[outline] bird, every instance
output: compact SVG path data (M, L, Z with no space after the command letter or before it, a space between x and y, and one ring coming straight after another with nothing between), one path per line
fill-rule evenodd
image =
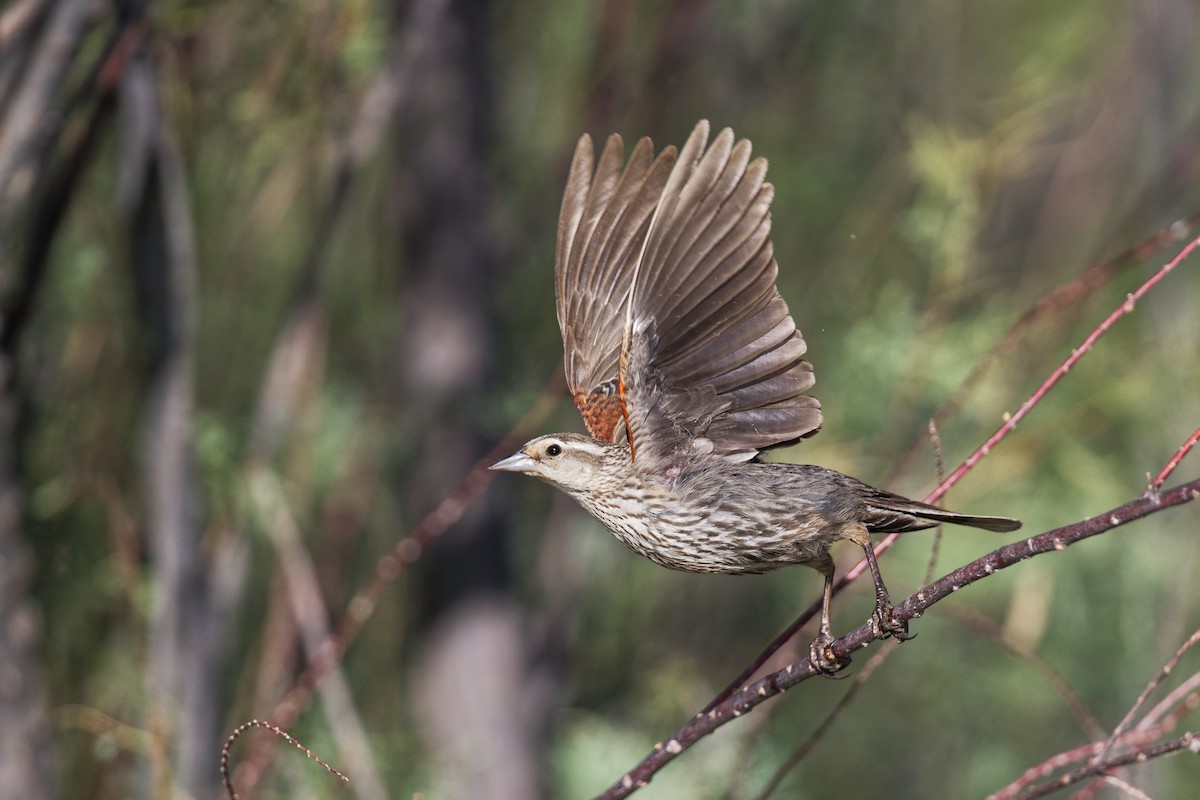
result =
M875 585L876 601L870 622L880 635L909 639L907 623L895 618L869 534L908 532L950 523L995 531L1015 531L1022 523L1007 517L959 514L881 490L829 468L762 460L764 450L791 446L818 432L823 420L820 402L808 393L815 382L806 344L776 286L778 268L770 238L773 186L766 180L767 160L751 157L751 143L725 128L709 142L709 122L701 119L681 148L667 147L656 154L649 137L639 139L626 161L622 137L611 134L596 161L591 137L584 133L574 150L560 211L555 254L555 295L568 387L588 434L560 433L536 437L490 468L535 476L568 494L632 551L666 568L697 573L756 574L792 565L812 567L825 578L819 630L808 651L817 672L832 676L849 662L833 656L830 611L835 568L829 547L845 539L862 547Z

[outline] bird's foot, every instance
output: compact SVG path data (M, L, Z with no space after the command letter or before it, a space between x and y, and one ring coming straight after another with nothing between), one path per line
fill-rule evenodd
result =
M835 641L834 637L827 632L821 632L810 645L810 662L820 676L832 679L842 679L849 676L836 674L850 665L850 656L835 657L830 648Z
M886 598L879 598L870 620L872 628L876 635L883 637L891 636L900 642L915 638L916 634L909 634L907 620L899 620L894 615L894 608Z

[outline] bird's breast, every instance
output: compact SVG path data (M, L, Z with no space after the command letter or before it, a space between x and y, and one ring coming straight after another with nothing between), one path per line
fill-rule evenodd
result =
M620 486L601 492L583 492L575 495L579 503L620 541L633 551L665 567L689 572L758 573L789 565L810 563L822 555L829 542L820 532L823 526L813 515L762 515L751 505L716 496L697 496L684 487L679 492L651 482L631 478Z

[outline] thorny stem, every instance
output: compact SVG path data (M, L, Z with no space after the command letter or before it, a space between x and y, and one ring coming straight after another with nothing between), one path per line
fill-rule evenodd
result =
M894 615L900 622L919 617L931 606L953 593L1010 566L1035 556L1064 550L1072 544L1168 508L1200 498L1200 478L1152 496L1142 496L1100 515L1001 547L957 569L915 593L894 607ZM596 800L617 800L628 796L649 782L658 771L699 740L734 719L748 712L766 700L785 691L817 673L806 657L766 676L732 695L708 711L699 714L670 738L660 743L638 764L604 792ZM882 637L868 622L830 645L832 657L841 659Z

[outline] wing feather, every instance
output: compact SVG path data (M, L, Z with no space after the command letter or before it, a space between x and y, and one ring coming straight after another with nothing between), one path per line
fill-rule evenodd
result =
M655 159L650 139L639 140L626 164L623 141L615 134L608 138L598 163L594 163L592 140L584 134L576 147L561 208L556 251L556 295L558 319L563 338L566 377L592 437L613 442L621 415L616 400L616 382L622 335L621 314L650 221L674 160L674 148L667 148Z
M793 442L818 430L821 420L819 401L805 394L814 383L811 365L803 359L807 347L776 287L778 269L769 237L773 189L765 180L767 164L762 158L751 161L751 145L744 140L735 143L731 130L722 130L707 149L708 125L702 121L687 140L663 190L630 291L619 367L635 460L652 471L701 451L735 462L753 458L760 450Z
M747 460L766 448L790 443L817 430L822 422L818 400L804 394L813 386L812 368L803 358L807 348L775 286L778 270L770 240L772 188L766 180L767 161L751 158L751 145L725 128L708 144L709 123L700 121L678 153L668 147L656 157L649 139L639 140L626 164L621 137L610 136L597 162L589 136L581 137L572 161L560 215L556 253L556 293L568 382L592 437L615 442L625 422L636 462L651 470L686 454L707 453L733 461Z

